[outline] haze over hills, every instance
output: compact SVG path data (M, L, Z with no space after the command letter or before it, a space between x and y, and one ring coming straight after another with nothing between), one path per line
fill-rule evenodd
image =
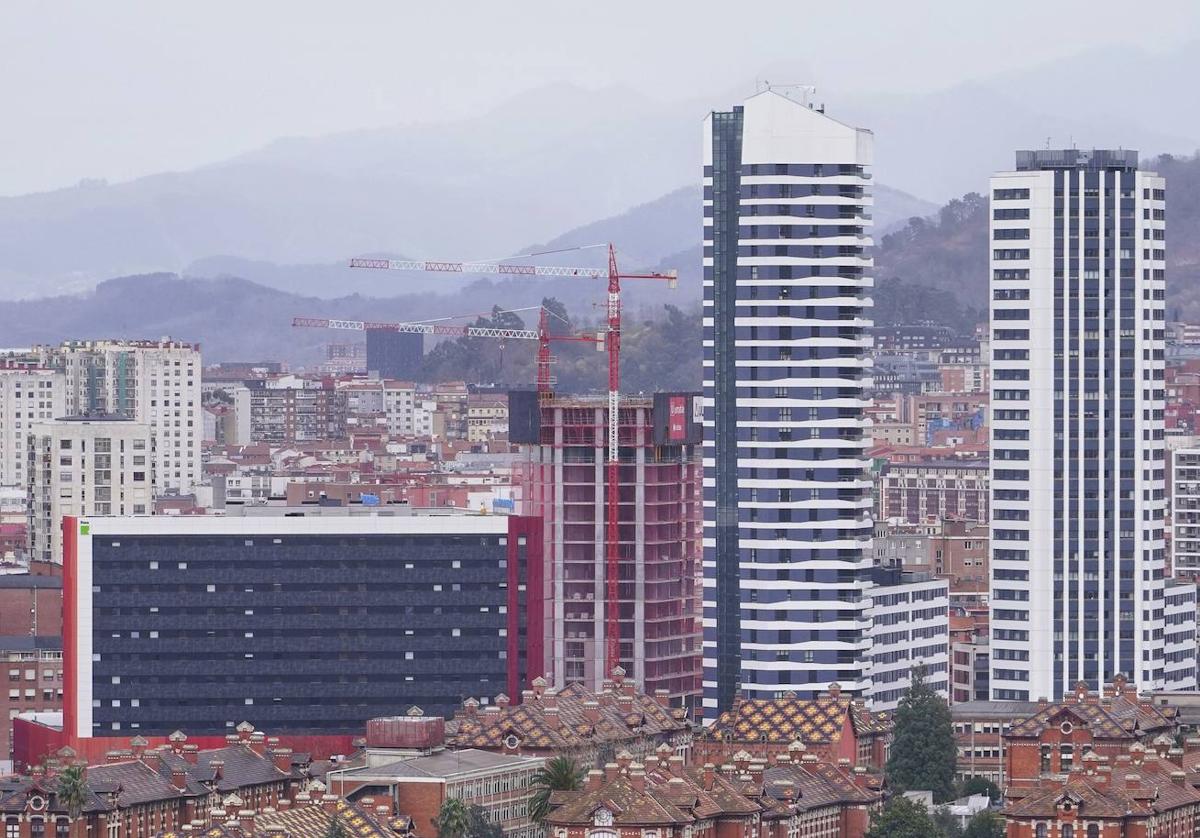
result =
M529 251L531 242L553 243L603 235L606 219L628 265L644 266L696 247L695 225L681 210L696 181L701 116L712 107L728 107L754 87L685 101L662 102L620 87L589 91L561 84L532 90L472 119L438 124L409 124L309 138L290 138L213 165L110 185L94 181L55 191L0 199L0 298L36 297L86 290L107 276L164 271L202 276L243 275L276 287L326 296L347 291L378 293L393 289L395 279L353 277L339 265L349 255L389 252L424 258L493 258ZM865 97L825 88L816 95L836 117L872 127L877 137L876 183L898 190L891 204L908 204L889 223L887 187L877 185L877 233L896 220L933 210L917 196L942 200L982 188L988 172L1011 165L1013 149L1046 144L1117 145L1191 154L1200 144L1200 112L1166 105L1189 99L1188 79L1200 76L1200 50L1186 48L1137 58L1156 70L1150 91L1103 52L1087 53L1041 68L965 83L931 94ZM661 201L669 225L660 229L640 223ZM412 280L404 286L414 291L457 287ZM1103 80L1075 86L1071 79Z
M494 304L513 309L538 305L547 297L559 299L577 322L596 321L595 304L603 297L602 283L575 279L463 279L460 289L432 295L398 283L391 272L349 271L345 272L380 282L374 294L356 293L341 285L335 298L324 284L297 293L238 278L205 279L159 274L125 277L104 282L88 293L35 300L0 302L4 344L10 346L77 338L165 334L202 343L208 360L282 358L301 365L319 362L324 343L356 340L355 334L291 329L293 315L379 320L419 320L459 313L489 311ZM875 321L890 323L929 319L968 329L987 311L987 200L976 193L952 201L928 218L919 216L880 238L876 254ZM662 246L684 245L677 253L666 255L657 266L682 268L677 291L655 282L625 282L624 299L631 324L664 318L663 305L672 305L693 317L701 298L699 244L687 244L694 231L696 194L691 189L678 191L627 214L546 243L548 249L596 235L603 238L627 225L649 224L674 234L663 237ZM1168 178L1168 316L1200 320L1200 155L1186 158L1162 157L1143 162ZM651 259L651 248L629 228L627 239L640 259ZM684 353L679 363L694 364L696 357Z

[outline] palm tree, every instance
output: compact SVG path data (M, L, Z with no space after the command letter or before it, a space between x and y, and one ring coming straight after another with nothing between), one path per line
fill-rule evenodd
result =
M438 838L467 838L470 832L471 824L471 814L469 809L461 800L454 798L447 798L440 807L437 817L433 819L433 824L437 832Z
M72 765L62 770L58 775L56 794L59 803L67 809L71 821L75 822L81 815L82 811L88 800L89 792L86 782L83 766Z
M559 755L547 761L535 775L532 782L538 789L530 799L529 810L530 818L537 823L542 822L549 813L551 793L555 791L571 791L580 789L586 773L572 758Z

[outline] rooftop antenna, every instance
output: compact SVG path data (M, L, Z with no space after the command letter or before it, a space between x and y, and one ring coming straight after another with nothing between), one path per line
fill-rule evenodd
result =
M772 85L764 80L767 90L776 90L789 99L795 99L795 94L799 93L799 101L807 107L811 107L810 98L816 91L816 87L813 85L797 83L791 83Z

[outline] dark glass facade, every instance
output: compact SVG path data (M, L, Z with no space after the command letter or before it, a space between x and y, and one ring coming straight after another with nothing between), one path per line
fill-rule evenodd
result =
M527 585L532 560L534 576L540 578L540 531L531 519L511 519L530 528L528 536L439 534L288 535L286 522L276 535L97 535L92 537L92 735L164 734L180 728L195 734L224 734L243 719L279 734L357 733L371 717L402 714L415 704L429 714L451 714L466 697L487 697L518 689L541 672L529 673L527 660L540 661L540 648L531 657L524 641L532 626L540 637L540 584Z
M410 380L419 380L423 356L423 335L368 329L366 335L367 369L385 379Z

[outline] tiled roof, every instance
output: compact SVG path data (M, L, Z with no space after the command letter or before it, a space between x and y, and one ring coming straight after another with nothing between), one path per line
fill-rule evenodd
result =
M598 810L609 812L615 825L633 826L667 824L682 825L705 819L758 815L768 818L790 817L793 813L845 805L869 805L881 799L879 793L860 786L846 769L811 758L799 763L782 764L758 773L745 764L717 769L712 766L685 768L680 760L672 764L669 749L660 749L658 756L651 755L645 766L632 761L627 753L618 757L620 764L607 766L605 778L592 773L584 789L574 792L556 792L551 799L552 809L546 821L552 825L594 824Z
M615 684L608 690L595 694L578 684L570 684L556 692L538 685L521 704L514 706L494 706L484 710L471 700L447 727L447 745L459 748L501 749L509 735L516 736L520 747L527 749L564 749L607 743L615 744L648 736L653 737L689 731L691 727L683 710L664 707L655 698L636 691L622 697L623 684ZM597 721L589 721L587 705L596 702Z
M1182 770L1173 763L1151 757L1141 764L1126 762L1114 764L1108 777L1096 773L1072 772L1064 781L1052 783L1041 782L1006 805L1002 814L1015 818L1033 818L1052 817L1063 800L1068 797L1081 818L1103 818L1144 817L1173 810L1185 806L1200 805L1200 792L1185 780L1186 774L1176 783L1171 775Z
M762 742L787 744L798 740L807 746L832 744L840 741L848 715L857 736L887 733L892 725L883 715L873 714L844 697L823 696L816 699L801 699L790 693L780 699L736 699L733 707L720 715L704 732L704 737L711 740L750 743Z
M190 776L186 777L184 790L177 789L172 783L170 769L166 768L156 771L143 761L132 760L110 763L89 767L87 771L87 784L94 788L98 785L103 788L117 790L115 802L119 808L160 800L166 800L186 796L202 797L208 794L208 790L201 782Z
M253 833L245 832L238 821L232 820L197 831L160 833L159 838L250 838L250 834L259 835L276 835L280 838L324 838L334 818L340 822L350 838L393 838L411 833L412 824L410 818L385 816L339 799L332 814L318 801L281 811L267 810L255 816Z
M1175 726L1176 708L1136 701L1136 697L1119 692L1103 698L1088 694L1082 701L1072 699L1040 708L1031 715L1014 723L1007 734L1011 738L1037 738L1046 727L1057 727L1065 720L1088 727L1096 739L1137 739L1154 732L1168 730Z

